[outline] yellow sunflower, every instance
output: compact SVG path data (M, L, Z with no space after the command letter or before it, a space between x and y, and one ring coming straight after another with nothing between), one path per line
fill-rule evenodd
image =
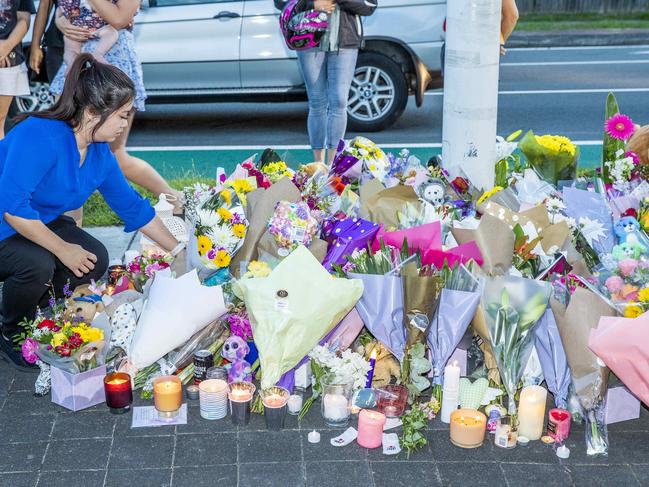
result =
M641 315L643 311L641 307L636 305L632 305L625 308L624 316L627 318L636 318Z
M224 189L220 194L221 198L225 201L228 206L231 205L232 201L232 199L230 191L226 189Z
M244 194L252 191L254 189L253 188L250 182L246 179L236 179L232 184L232 186L234 190L237 194Z
M234 235L238 238L244 238L244 237L246 233L246 226L243 224L238 223L240 224L234 224L232 227L232 231Z
M201 256L206 254L212 247L212 243L208 237L204 236L199 236L198 239L198 247L199 253Z
M224 250L219 250L214 260L213 261L215 265L219 268L222 268L226 267L230 264L231 258L229 254Z
M222 207L217 210L217 212L221 218L225 221L230 221L232 218L232 214L227 208L223 207Z

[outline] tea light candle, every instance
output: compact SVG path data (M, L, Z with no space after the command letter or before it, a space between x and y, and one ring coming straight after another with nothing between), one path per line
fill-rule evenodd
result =
M343 395L335 394L326 394L323 399L324 405L324 414L326 418L332 421L344 421L349 415L349 406L347 398Z
M530 440L537 440L541 438L543 431L547 394L547 390L540 386L528 386L523 389L520 396L518 420L519 420L518 434L526 437Z
M561 442L565 440L569 437L571 426L571 416L569 412L563 409L553 408L548 412L548 435L558 442Z
M301 395L290 395L288 402L288 412L293 415L296 415L300 413L303 403L303 399Z
M252 394L250 390L239 388L232 388L229 394L229 399L234 402L246 402L252 400Z
M470 409L460 409L455 411L451 414L450 425L450 438L452 443L457 446L463 448L477 448L481 446L484 440L485 435L487 418L484 414L476 410Z
M382 444L383 428L386 422L386 416L378 411L366 410L365 409L360 412L358 422L358 434L357 441L360 446L367 448L379 448Z
M279 408L283 407L286 403L287 399L278 394L274 394L268 396L263 399L264 406L270 408Z
M133 400L131 378L129 374L121 372L114 372L116 373L107 374L104 379L104 386L107 406L110 408L111 413L120 414L129 411Z
M182 384L180 380L177 376L163 376L155 379L153 384L154 396L154 401L155 407L161 418L169 419L177 416L182 403Z

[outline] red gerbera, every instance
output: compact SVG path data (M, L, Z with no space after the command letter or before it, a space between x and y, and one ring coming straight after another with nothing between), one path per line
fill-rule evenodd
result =
M40 323L38 324L37 328L40 329L47 329L53 331L57 326L56 322L52 321L54 320L45 319Z

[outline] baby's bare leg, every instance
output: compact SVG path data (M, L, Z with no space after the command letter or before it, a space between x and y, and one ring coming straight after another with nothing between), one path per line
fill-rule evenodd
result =
M82 47L82 43L65 37L64 40L64 61L66 65L66 73L76 58L81 52Z
M98 40L96 48L93 54L96 59L101 62L106 63L105 55L107 54L117 41L119 36L118 30L109 25L107 25L95 31L94 35L98 38Z

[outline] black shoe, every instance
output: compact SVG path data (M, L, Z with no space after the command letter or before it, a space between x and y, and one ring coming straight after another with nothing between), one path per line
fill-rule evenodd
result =
M39 372L39 367L34 364L27 363L23 358L21 352L14 349L12 341L6 338L0 333L0 360L3 360L16 370L22 372L28 372L32 373Z

